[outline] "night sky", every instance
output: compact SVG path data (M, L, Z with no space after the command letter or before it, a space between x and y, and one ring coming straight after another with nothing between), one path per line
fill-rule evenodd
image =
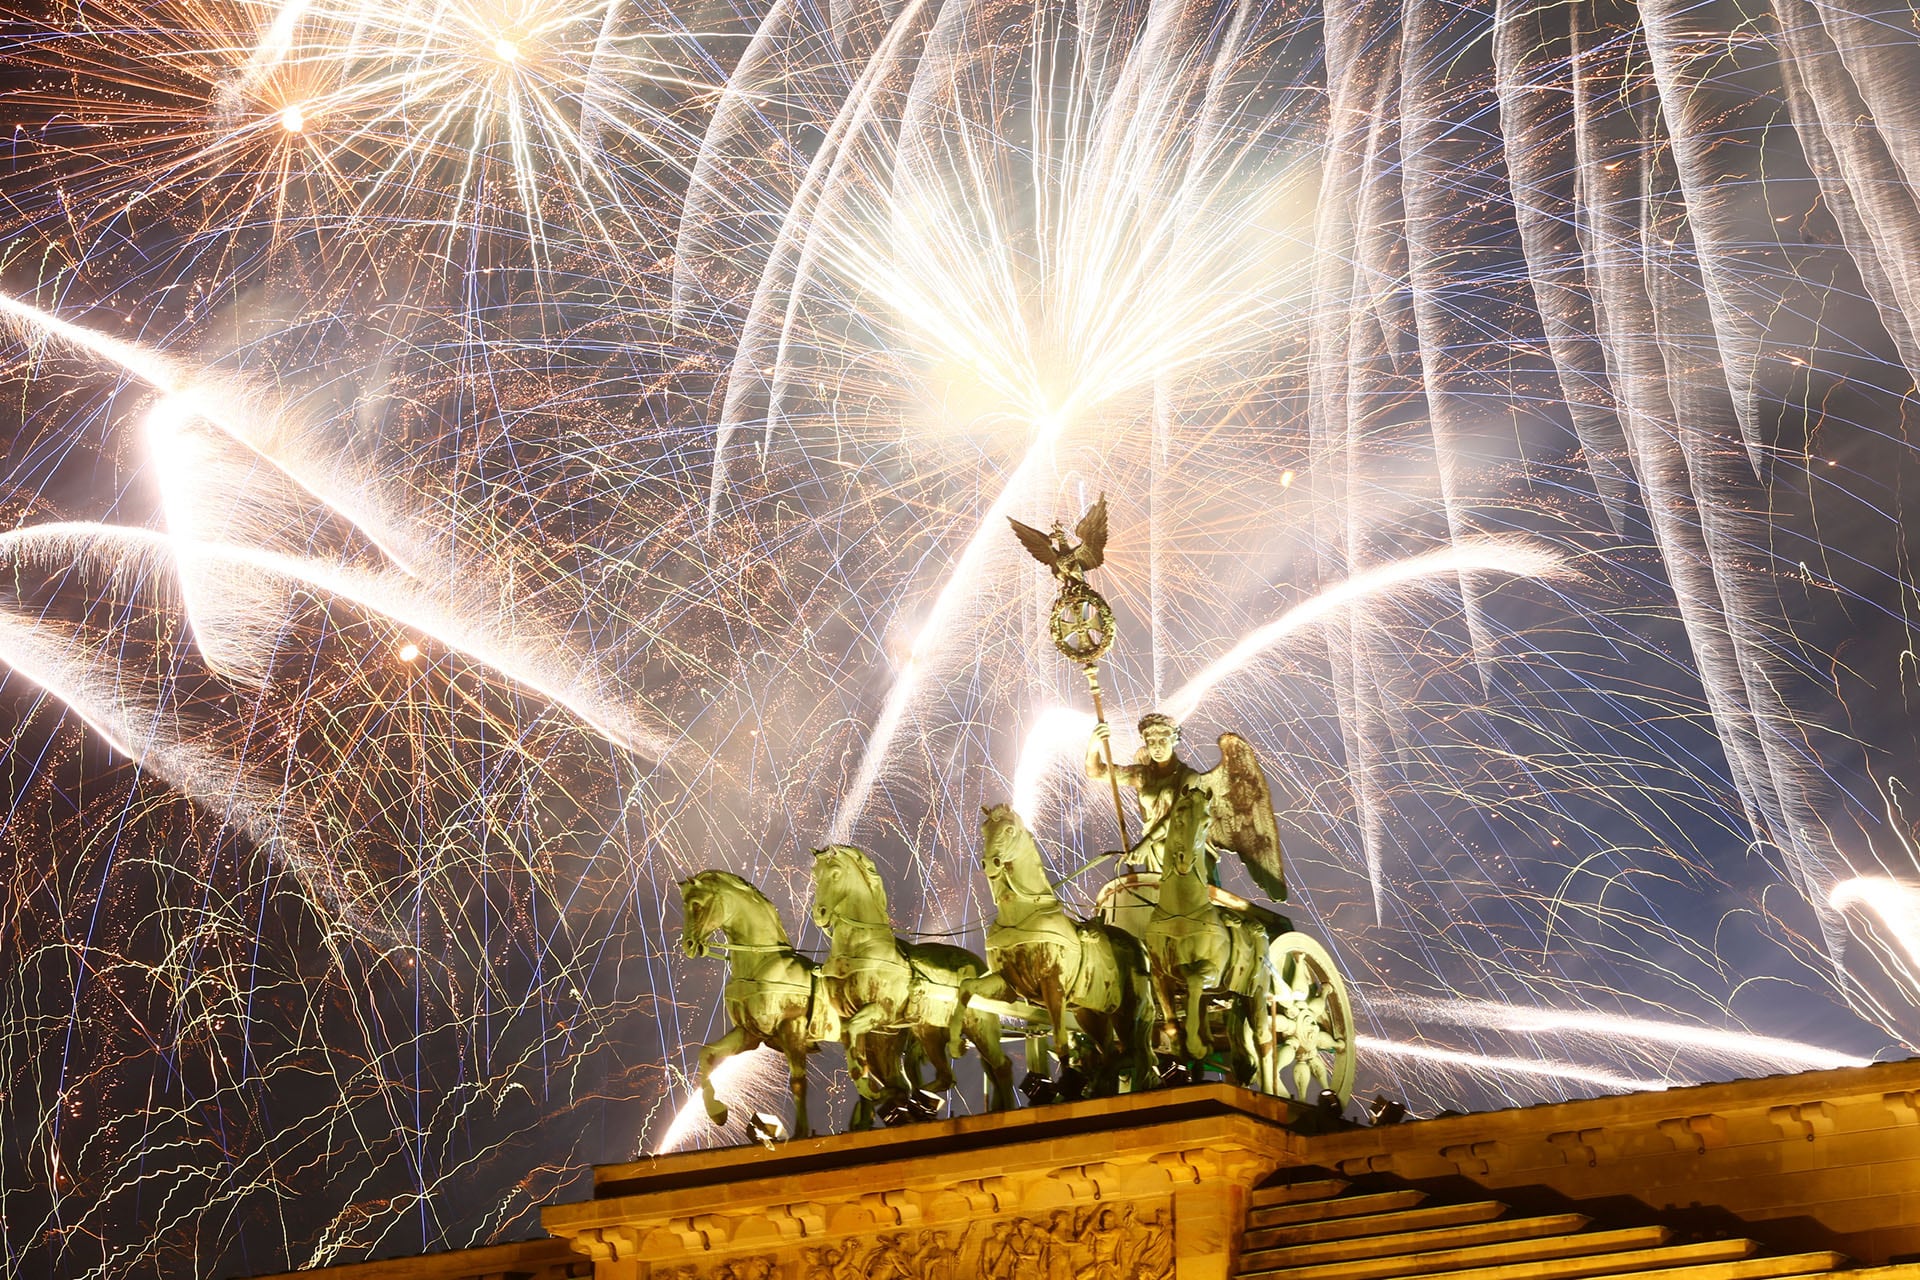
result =
M650 0L58 0L0 11L0 674L0 1276L219 1278L531 1236L539 1204L585 1193L590 1164L744 1136L682 1111L699 1047L722 1031L723 962L681 954L677 878L719 866L759 884L810 953L810 849L844 839L872 851L901 931L980 946L979 807L1011 799L1061 878L1116 844L1110 799L1080 776L1091 711L1083 681L1046 639L1053 585L1005 526L1073 518L1103 492L1114 513L1102 587L1120 630L1101 675L1122 756L1144 711L1174 710L1199 768L1230 729L1260 752L1284 829L1295 925L1327 943L1356 996L1362 1094L1464 1111L1906 1056L1920 1034L1920 567L1920 392L1920 33L1907 6L1535 0L667 5ZM844 1125L849 1095L833 1050L816 1065L815 1124ZM747 1060L727 1090L781 1101L785 1069Z

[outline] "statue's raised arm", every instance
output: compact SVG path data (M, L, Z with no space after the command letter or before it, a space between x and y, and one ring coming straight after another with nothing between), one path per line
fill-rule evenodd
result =
M1209 841L1216 847L1238 853L1256 884L1275 901L1285 901L1287 894L1282 847L1268 784L1251 744L1236 733L1227 732L1218 739L1221 761L1203 777L1211 796Z

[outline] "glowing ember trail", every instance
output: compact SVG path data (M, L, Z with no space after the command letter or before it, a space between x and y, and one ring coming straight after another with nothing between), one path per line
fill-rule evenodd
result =
M674 879L716 866L758 885L811 956L811 849L841 839L869 846L900 932L982 946L981 808L1011 799L1061 877L1112 846L1112 798L1085 780L1086 682L1048 640L1055 584L1007 534L1111 502L1113 536L1097 577L1119 637L1098 672L1122 758L1141 711L1173 712L1199 766L1226 730L1250 743L1270 783L1297 929L1325 941L1356 997L1362 1097L1384 1092L1426 1115L1883 1059L1920 1047L1920 854L1896 798L1920 781L1920 676L1908 607L1919 595L1920 214L1919 33L1875 13L1775 0L1761 34L1736 10L1607 2L1132 4L638 5L595 0L60 0L6 9L9 144L0 272L0 663L9 735L0 743L0 1270L91 1279L248 1274L521 1237L590 1163L731 1140L682 1103L702 1045L722 1033L724 965L684 957ZM728 1066L741 1106L783 1111L779 1063Z

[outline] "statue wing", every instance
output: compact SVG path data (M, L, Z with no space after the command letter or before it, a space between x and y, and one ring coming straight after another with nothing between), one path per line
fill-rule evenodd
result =
M1230 731L1219 738L1220 764L1205 775L1215 798L1211 810L1210 840L1215 846L1236 852L1259 887L1275 901L1285 901L1287 894L1282 848L1268 784L1250 743Z
M1104 547L1108 537L1108 511L1104 492L1098 500L1083 516L1076 527L1075 534L1082 544L1075 550L1080 567L1084 570L1091 570L1100 566L1104 559Z
M1027 550L1038 560L1050 569L1054 568L1057 562L1058 556L1047 534L1010 517L1009 521L1016 536Z

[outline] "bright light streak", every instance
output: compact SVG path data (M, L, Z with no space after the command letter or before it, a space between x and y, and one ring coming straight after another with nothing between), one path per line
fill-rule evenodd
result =
M294 31L311 6L313 0L282 0L273 22L256 45L249 58L240 86L242 90L251 89L259 84L265 76L283 61L292 48Z
M1920 973L1920 887L1885 876L1859 876L1840 881L1828 894L1828 903L1835 910L1863 907L1875 914L1907 955L1908 960Z
M150 530L87 522L54 522L0 534L0 550L58 555L67 548L114 544L157 552L184 563L256 570L368 608L475 659L569 710L605 739L649 759L664 760L671 750L663 738L638 723L628 711L581 691L556 669L558 658L512 640L498 638L484 622L425 595L412 580L274 552L181 539Z
M1375 1000L1382 1008L1395 1008L1418 1020L1432 1020L1529 1036L1586 1035L1604 1040L1669 1046L1674 1049L1705 1052L1733 1070L1774 1072L1785 1068L1819 1070L1869 1065L1871 1060L1802 1042L1696 1025L1578 1010L1565 1010L1465 1000L1382 996Z
M1004 484L952 566L928 614L918 630L872 729L861 761L836 810L827 842L844 844L852 839L854 825L869 799L895 737L935 658L952 647L959 634L958 616L984 586L989 566L997 558L1012 559L1017 549L1005 523L1015 506L1025 499L1068 423L1062 415L1046 418L1018 467Z
M760 1110L786 1118L786 1109L790 1104L788 1064L784 1056L764 1046L727 1059L714 1071L713 1082L716 1096L730 1107L730 1124ZM675 1114L667 1130L654 1149L654 1154L665 1154L682 1148L693 1138L698 1127L709 1123L700 1091L696 1087Z
M1659 1077L1649 1078L1631 1077L1602 1069L1549 1060L1494 1056L1430 1045L1388 1040L1370 1036L1355 1036L1358 1051L1430 1061L1475 1072L1488 1071L1538 1078L1563 1080L1621 1093L1669 1089L1693 1082Z
M1430 580L1477 572L1541 579L1563 576L1571 572L1564 554L1535 540L1517 539L1474 539L1363 571L1308 598L1273 621L1246 635L1226 654L1209 665L1166 701L1163 709L1177 719L1187 718L1219 683L1242 672L1278 644L1339 611L1395 590Z
M0 293L0 314L12 319L28 337L45 334L108 360L165 393L148 417L149 431L170 432L189 419L202 419L244 446L308 494L349 521L400 568L412 573L409 557L401 552L392 521L377 516L363 499L348 494L319 474L321 467L274 445L287 442L263 436L254 426L260 415L257 408L248 406L241 392L160 352L65 321L5 293Z
M1030 827L1034 823L1045 798L1045 783L1056 761L1069 754L1077 760L1097 722L1091 713L1064 707L1047 707L1035 721L1022 748L1014 775L1011 806Z

